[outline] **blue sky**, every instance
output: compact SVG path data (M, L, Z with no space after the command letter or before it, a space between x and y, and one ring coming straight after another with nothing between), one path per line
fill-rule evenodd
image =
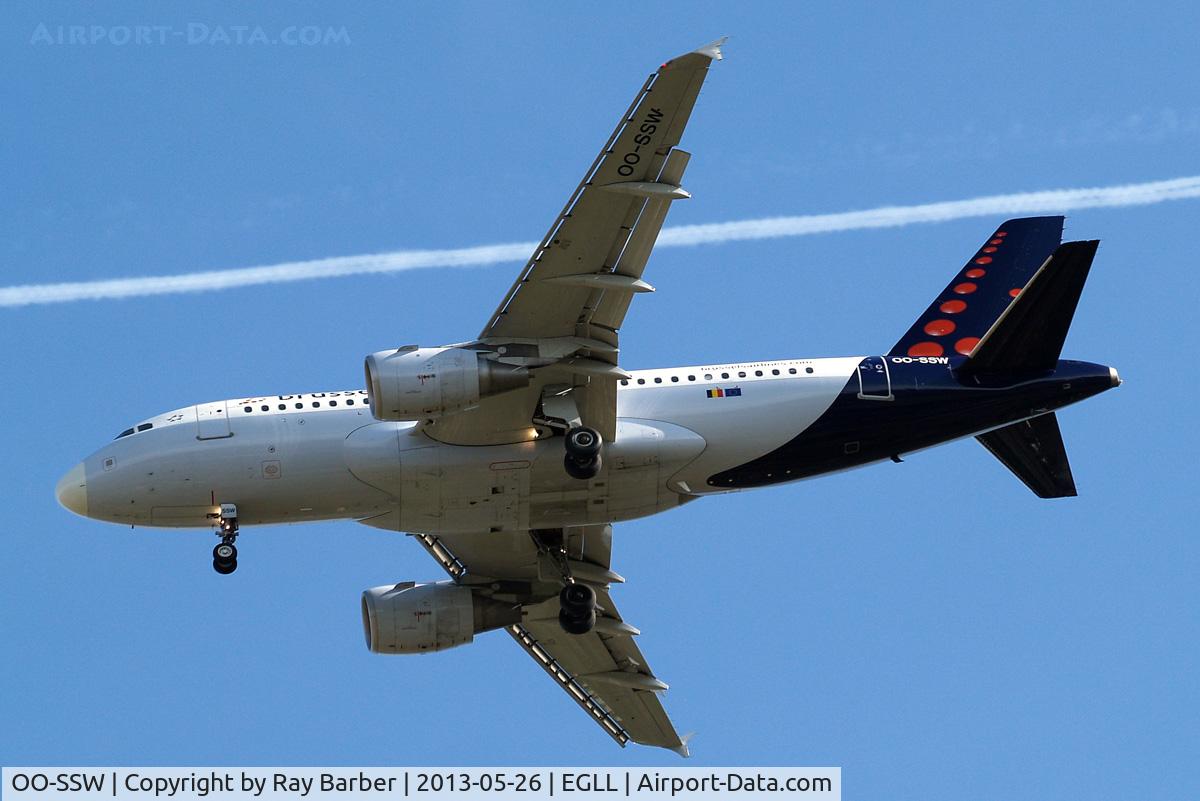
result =
M733 37L703 90L683 145L695 155L672 224L842 211L1034 190L1147 181L1200 174L1198 11L1179 4L1099 11L1090 4L1007 4L1002 7L759 4L744 8L690 4L325 6L315 5L4 4L0 96L4 173L0 201L0 285L178 273L411 248L457 247L540 238L647 73L663 60L727 33ZM617 529L613 566L629 580L614 593L656 672L673 686L665 701L681 731L695 731L693 765L843 765L847 798L1186 798L1200 793L1196 778L1198 556L1191 486L1197 447L1194 368L1197 200L1071 213L1067 236L1103 240L1064 355L1118 366L1125 386L1059 415L1081 497L1040 502L972 440L803 484L707 500ZM8 403L0 422L8 565L0 590L0 762L7 764L675 764L667 751L616 747L501 633L482 636L470 647L421 658L371 656L363 645L357 605L361 589L403 579L440 579L440 570L407 538L348 523L250 529L240 538L241 568L229 579L212 573L209 533L123 529L70 516L52 498L58 476L117 432L150 414L213 398L359 387L364 354L408 342L435 344L474 337L519 269L513 264L244 288L235 291L0 309ZM625 367L885 352L1000 218L657 251L646 276L660 291L638 299L622 333ZM346 28L348 44L31 44L37 25L168 25Z

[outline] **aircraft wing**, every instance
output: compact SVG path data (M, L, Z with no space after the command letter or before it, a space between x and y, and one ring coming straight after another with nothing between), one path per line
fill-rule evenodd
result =
M615 434L615 383L626 374L617 367L619 348L618 334L633 295L654 290L641 277L672 200L689 197L680 185L690 154L676 149L712 60L721 58L721 40L667 62L651 74L482 331L475 347L500 351L505 362L538 368L537 379L527 388L484 400L477 408L443 418L425 429L432 437L456 444L489 444L527 440L530 421L547 385L570 387L583 424L596 428L608 440Z
M412 534L458 583L494 599L521 605L522 622L504 629L580 707L622 747L629 741L667 748L687 756L687 747L668 717L659 696L668 686L654 675L634 639L640 632L623 620L609 593L608 585L624 581L610 569L611 525L597 525L539 532L536 538L526 531L436 535ZM563 631L558 624L560 577L558 558L565 558L576 580L587 581L597 591L597 626L588 634L572 635Z

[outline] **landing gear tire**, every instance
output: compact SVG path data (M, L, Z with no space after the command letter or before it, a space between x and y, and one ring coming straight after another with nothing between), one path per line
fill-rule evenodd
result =
M603 443L600 433L594 429L586 426L580 426L569 429L564 436L564 444L566 452L564 463L565 470L570 477L580 480L587 480L595 477L600 471L602 464L600 453Z
M561 607L559 617L560 626L567 634L578 635L586 634L594 628L596 620L596 595L590 585L574 582L566 585L560 593L560 601Z
M566 585L560 592L560 604L563 609L574 612L593 611L596 604L596 595L591 586L577 582Z
M590 480L599 474L602 464L601 458L599 454L581 459L568 454L564 458L564 468L567 474L572 478L580 480Z
M559 614L560 627L567 633L573 635L581 635L586 634L594 628L596 620L596 614L594 610L581 617L574 617L570 615L563 609Z
M235 571L237 567L237 548L230 542L222 542L213 548L213 566L215 571L222 575L227 575Z
M564 442L567 453L579 459L585 459L598 455L601 449L603 441L599 432L592 428L585 426L571 428L564 436Z

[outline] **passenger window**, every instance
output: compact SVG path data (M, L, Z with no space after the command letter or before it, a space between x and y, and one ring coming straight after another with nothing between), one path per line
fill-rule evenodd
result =
M637 384L641 385L645 384L645 380L644 378L641 378L637 379Z
M705 380L712 380L713 378L712 374L705 374L704 377Z
M674 384L675 383L679 381L679 377L677 376L671 376L671 380Z
M662 378L660 377L655 377L653 381L657 384L661 384L662 382Z
M696 379L695 375L688 375L688 380L691 381L695 381Z
M622 379L621 382L620 382L622 386L625 386L629 384L629 383L628 379Z
M746 373L743 371L739 371L738 376L742 378L746 377Z
M151 423L145 423L137 426L137 431L142 432L151 429L154 425Z
M286 404L281 403L277 406L278 410L282 411L286 410Z
M339 403L335 400L331 400L329 403L330 406L337 406L338 404Z
M796 368L793 367L788 369L789 374L796 374L797 372Z
M252 407L248 406L247 406L245 407L244 408L244 413L248 413L252 412Z
M298 402L293 405L297 409L302 409L303 407L303 403Z
M776 376L780 375L780 371L777 369L773 369L771 374Z
M265 412L269 410L269 406L265 404L261 406L261 411Z
M322 404L318 401L314 401L311 405L315 408L319 408Z
M354 405L355 401L353 398L346 400L347 405Z
M811 374L815 371L812 367L807 367L806 369L806 373Z
M756 370L755 373L755 375L759 377L763 376L763 372L760 370Z
M730 377L728 372L723 372L721 375L722 379L727 379Z

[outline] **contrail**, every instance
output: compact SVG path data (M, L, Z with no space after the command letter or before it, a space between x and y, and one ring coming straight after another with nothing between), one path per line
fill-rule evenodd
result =
M1200 175L1161 181L1105 187L1065 189L987 196L953 201L906 206L891 206L841 213L787 216L664 228L658 240L658 247L692 246L948 221L983 216L1059 212L1091 208L1135 206L1200 197ZM423 268L480 266L506 262L522 262L530 256L537 243L523 242L450 249L408 250L284 263L274 265L181 274L66 283L18 285L0 288L0 308L88 300L117 299L176 293L195 292L332 277L393 272Z

